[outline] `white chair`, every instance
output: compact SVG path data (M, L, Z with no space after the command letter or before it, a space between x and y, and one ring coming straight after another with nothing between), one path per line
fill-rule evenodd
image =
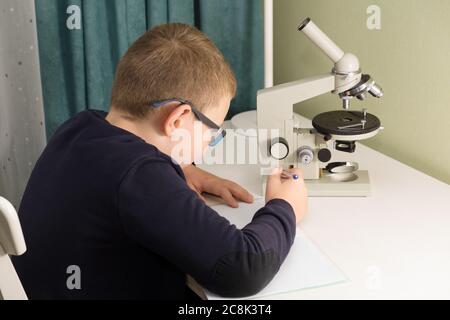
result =
M1 197L0 198L0 300L27 300L27 297L9 256L19 256L25 253L26 247L21 227L16 210L9 201Z

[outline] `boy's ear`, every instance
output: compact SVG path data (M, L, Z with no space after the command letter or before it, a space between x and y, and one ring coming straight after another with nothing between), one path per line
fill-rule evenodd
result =
M192 111L191 107L188 105L184 104L173 109L168 115L165 119L164 123L163 124L163 130L165 135L170 137L173 133L176 130L184 126L184 122L189 120L188 116Z

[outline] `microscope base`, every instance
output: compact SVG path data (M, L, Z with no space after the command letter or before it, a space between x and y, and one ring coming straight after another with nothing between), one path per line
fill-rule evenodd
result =
M317 180L305 180L308 191L309 197L367 197L371 195L370 180L368 171L356 171L354 179L348 179L352 181L339 181L331 174L326 174Z
M308 196L311 197L368 197L371 195L370 180L368 171L356 171L354 174L355 178L350 181L337 181L335 177L337 177L330 174L326 174L321 178L317 180L304 180L308 190ZM264 177L262 187L262 194L265 194L266 186L266 181Z

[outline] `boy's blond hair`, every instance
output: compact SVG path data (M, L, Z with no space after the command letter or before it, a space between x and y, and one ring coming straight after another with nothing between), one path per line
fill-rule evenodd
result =
M167 24L159 26L148 31L131 46L118 65L112 91L112 107L124 111L134 117L141 118L146 116L150 110L149 103L165 99L178 98L188 100L201 110L205 110L207 107L216 105L225 96L232 98L236 95L236 80L232 70L220 51L207 36L194 27L183 24Z

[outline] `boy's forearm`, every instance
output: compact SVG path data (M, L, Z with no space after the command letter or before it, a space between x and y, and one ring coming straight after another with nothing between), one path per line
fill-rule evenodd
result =
M262 290L273 279L287 255L294 241L296 228L295 223L295 216L291 206L283 200L273 200L255 214L253 221L247 227L242 230L243 240L246 244L246 250L229 253L218 260L210 279L205 285L210 290L225 297L244 297L253 295Z

